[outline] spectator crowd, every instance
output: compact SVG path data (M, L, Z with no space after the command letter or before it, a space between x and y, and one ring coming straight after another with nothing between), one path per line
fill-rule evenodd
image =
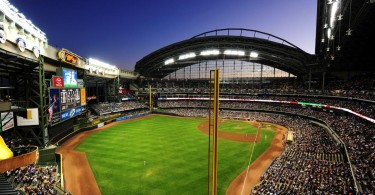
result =
M296 119L290 116L281 117L281 115L262 114L258 112L242 111L243 109L256 110L277 111L314 117L323 121L334 130L346 146L350 161L352 164L355 177L359 185L358 186L362 192L370 194L375 191L375 124L351 114L307 107L275 104L271 103L226 102L222 101L220 104L220 117L225 118L240 118L252 120L264 120L284 125L296 131L295 135L304 137L296 137L296 143L286 149L280 158L284 159L288 159L285 163L291 163L293 158L310 169L319 170L320 163L328 167L322 172L315 172L311 175L318 175L321 179L314 178L310 178L316 181L321 181L323 186L317 187L305 185L299 180L306 178L301 176L296 178L292 175L293 181L288 183L287 187L278 181L275 183L268 183L264 181L262 185L268 185L275 189L275 193L282 191L288 188L300 188L307 191L314 189L315 193L320 193L324 189L332 189L331 193L340 194L353 191L353 182L348 180L350 177L345 170L350 170L344 161L332 161L328 160L322 161L318 161L311 157L318 151L325 155L335 152L335 159L342 159L341 154L337 147L329 142L320 140L328 140L320 134L323 130L315 130L304 122ZM159 105L169 112L184 116L197 117L207 117L207 101L167 101L161 102L160 100ZM322 177L323 172L334 173L340 173L341 177ZM359 109L368 109L369 112L373 113L373 108L363 107ZM278 167L282 167L279 161L274 161ZM333 181L343 185L332 186ZM298 186L294 185L294 179L299 181ZM233 110L227 110L223 108L239 109L239 111ZM282 171L286 171L293 168L287 169L283 167ZM298 169L297 171L304 172L307 170ZM263 178L266 180L270 178L267 175ZM301 143L305 143L305 147L301 147ZM338 170L330 170L335 166ZM311 185L310 179L307 179L309 185ZM306 191L299 191L298 192L303 193ZM263 189L261 186L258 190ZM297 191L289 191L293 193Z
M16 186L15 188L24 192L29 195L53 195L58 193L56 187L56 183L59 183L61 178L57 170L56 166L39 166L32 164L30 165L6 172L6 176L12 180Z

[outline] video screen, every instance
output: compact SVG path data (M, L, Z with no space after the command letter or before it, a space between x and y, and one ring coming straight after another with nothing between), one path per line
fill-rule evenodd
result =
M61 111L74 108L81 105L80 103L81 103L80 93L80 89L61 89L60 93L61 101Z
M62 69L62 74L64 81L64 87L67 88L77 88L78 84L77 86L77 72L74 70L63 68Z

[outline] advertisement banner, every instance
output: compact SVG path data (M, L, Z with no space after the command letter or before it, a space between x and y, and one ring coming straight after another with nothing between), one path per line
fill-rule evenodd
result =
M13 112L3 112L2 114L1 112L2 127L2 131L4 131L10 129L14 127Z
M77 79L77 84L78 88L83 88L84 87L84 83L83 79Z
M75 108L68 110L62 112L61 115L61 120L66 120L76 116L80 114L82 113L80 112L84 111L84 108L83 107L79 107Z
M61 61L74 65L79 65L80 63L80 57L77 55L71 52L66 50L67 49L63 49L58 52L58 57Z
M19 117L21 116L16 116L17 118L17 126L28 126L39 125L39 115L38 108L28 108L27 111L27 118Z
M52 114L55 113L60 112L60 89L50 89L50 93L49 104L52 109Z
M53 83L53 87L58 88L64 88L64 82L63 77L58 76L54 76L52 77L53 79L52 78Z
M85 88L81 88L80 90L81 98L81 103L82 107L84 105L86 105L86 89Z
M62 75L64 82L64 87L67 88L77 88L77 72L74 70L63 68L62 69Z

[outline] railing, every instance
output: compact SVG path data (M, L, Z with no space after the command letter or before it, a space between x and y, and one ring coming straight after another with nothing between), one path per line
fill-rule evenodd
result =
M36 146L28 146L26 147L19 147L14 150L15 152L26 149L31 150L33 150L32 151L25 154L22 154L18 156L0 161L0 173L15 169L21 167L29 165L37 162L39 157L38 151L38 147Z

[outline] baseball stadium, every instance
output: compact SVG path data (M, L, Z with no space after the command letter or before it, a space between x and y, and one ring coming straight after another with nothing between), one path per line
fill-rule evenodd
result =
M71 52L76 49L49 45L46 34L22 13L28 10L18 10L10 0L0 0L0 195L45 194L77 195L112 194L225 194L229 195L258 194L375 194L375 50L371 48L375 43L375 0L317 0L315 43L315 54L310 54L286 39L275 34L248 28L221 28L195 34L152 51L138 60L134 65L134 70L126 70L118 66Z

